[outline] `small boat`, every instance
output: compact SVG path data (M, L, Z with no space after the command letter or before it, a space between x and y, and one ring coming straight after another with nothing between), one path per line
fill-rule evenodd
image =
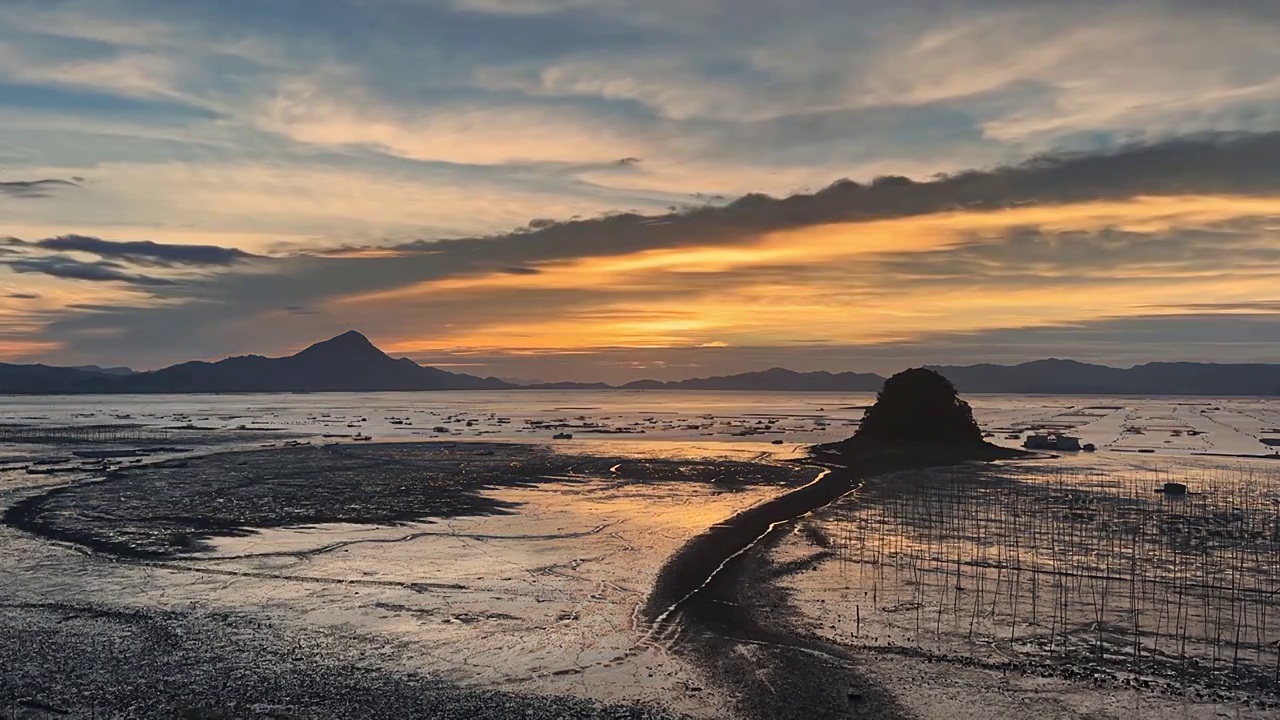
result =
M573 439L573 435L570 433L558 433L553 436L553 439L558 440L569 440Z

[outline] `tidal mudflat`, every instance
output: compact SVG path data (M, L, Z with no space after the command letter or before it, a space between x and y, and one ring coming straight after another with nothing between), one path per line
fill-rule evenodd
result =
M0 440L0 700L19 717L219 717L726 717L815 716L813 710L867 717L1265 717L1274 715L1275 579L1273 450L1280 414L1269 400L975 397L977 416L991 440L1015 446L1030 431L1069 432L1097 445L1098 453L876 476L854 468L833 502L736 545L729 558L704 558L680 584L663 584L665 566L697 537L745 526L751 511L841 469L804 456L805 446L848 436L869 397L831 394L693 394L659 393L407 394L8 400L7 423L27 428ZM655 606L656 590L693 583L698 601ZM133 427L123 438L86 438L77 427ZM1186 483L1186 499L1153 492L1165 482ZM137 455L94 457L101 450L140 450Z
M743 461L732 456L698 459L574 455L518 444L422 443L290 447L225 453L132 467L51 488L29 487L6 510L4 601L11 611L4 626L7 701L29 713L92 712L170 716L184 706L234 714L275 712L305 716L351 716L351 700L390 687L395 692L356 714L384 718L395 703L438 702L444 716L470 717L496 691L493 717L621 717L714 712L718 704L696 670L655 637L637 613L663 560L688 538L742 509L812 478L818 470L790 464ZM268 666L272 669L233 693L221 685ZM317 694L327 672L348 678ZM129 655L127 662L105 663L102 651Z

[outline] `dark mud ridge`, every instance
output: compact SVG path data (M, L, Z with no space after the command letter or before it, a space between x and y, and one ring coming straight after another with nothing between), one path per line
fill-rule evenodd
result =
M696 599L703 585L727 563L788 523L829 504L852 491L863 480L872 476L909 469L951 465L974 460L983 461L1011 458L1029 457L1027 453L989 446L973 450L946 448L905 448L900 450L870 453L844 453L829 446L816 448L811 460L814 468L825 467L825 471L813 481L781 496L747 509L720 523L693 539L664 565L644 609L651 622L664 620Z
M484 494L490 488L602 479L614 482L712 482L730 492L735 486L766 484L789 485L806 482L814 473L797 468L754 463L642 460L564 455L536 446L471 443L392 444L313 446L216 454L184 462L141 465L112 473L108 478L55 489L14 504L2 516L6 524L48 539L76 543L95 550L138 559L164 559L207 550L211 538L243 535L261 528L294 527L320 523L391 524L447 517L506 514L513 506Z
M828 466L829 472L807 485L735 515L690 541L664 564L644 613L659 635L678 637L676 648L691 655L735 698L740 712L748 718L773 719L833 717L899 718L908 716L886 689L878 687L858 673L854 654L791 624L787 595L773 583L783 569L769 567L765 555L800 519L856 490L869 477L903 470L1027 456L983 443L973 447L906 446L888 450L852 451L836 446L815 448L812 462Z

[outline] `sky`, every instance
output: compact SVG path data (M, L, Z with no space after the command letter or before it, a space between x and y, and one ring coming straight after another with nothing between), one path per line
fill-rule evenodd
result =
M959 364L1065 357L1122 366L1151 361L1280 362L1280 5L1270 0L953 0L268 0L3 0L0 4L0 362L151 367L242 354L282 355L353 328L390 353L459 372L521 380L617 381L705 376L775 367L887 372L922 363Z

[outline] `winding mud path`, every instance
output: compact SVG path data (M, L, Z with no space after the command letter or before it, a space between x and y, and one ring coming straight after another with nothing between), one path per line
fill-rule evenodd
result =
M744 511L716 525L691 540L663 565L644 609L653 636L666 641L672 649L690 655L719 685L732 694L742 715L752 718L856 717L899 720L910 717L887 689L875 686L858 672L855 653L821 639L794 623L788 596L773 583L780 569L770 566L766 553L801 519L860 489L869 478L903 470L957 464L974 458L948 451L895 453L859 458L836 456L814 459L824 470L810 483Z
M856 489L856 481L847 469L837 472L825 467L813 481L783 495L751 507L713 526L690 541L663 566L645 608L646 618L658 629L678 620L677 615L688 606L696 604L701 593L707 592L719 575L734 561L783 526L833 502Z

